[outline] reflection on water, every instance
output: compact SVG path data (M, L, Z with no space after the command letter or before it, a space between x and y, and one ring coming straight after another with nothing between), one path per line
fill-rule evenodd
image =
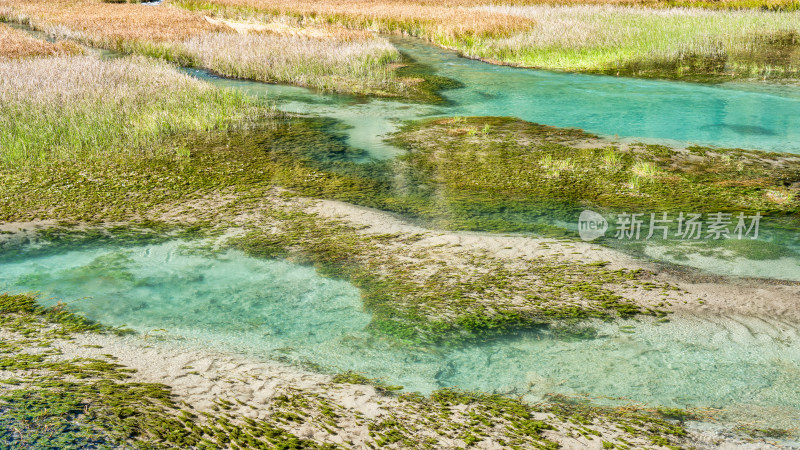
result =
M673 142L800 153L800 98L792 86L710 85L691 83L546 72L492 65L463 58L411 38L389 37L397 47L417 61L433 68L436 74L461 81L466 87L443 92L451 104L447 106L422 105L383 100L357 100L350 96L319 94L302 88L209 78L214 84L234 87L276 102L279 108L287 112L307 113L336 118L351 126L349 144L370 151L377 158L391 157L397 151L381 141L386 133L396 130L399 121L434 116L514 116L528 121L561 127L574 127L605 136L615 136L649 142Z
M736 413L739 419L775 427L791 427L800 419L800 392L795 388L800 371L800 328L797 324L738 317L677 317L668 323L627 321L597 324L598 338L582 341L544 331L455 348L403 349L364 331L371 318L362 308L358 290L345 282L319 277L313 269L284 262L251 258L233 251L213 256L189 253L178 242L129 248L92 248L10 261L0 264L0 291L41 291L46 304L62 298L91 318L114 326L128 325L142 332L163 328L171 338L180 338L189 345L202 345L264 359L276 359L331 371L354 370L426 393L445 386L525 396L528 400L540 400L546 393L585 394L613 404L630 401L677 407L691 406L720 409L719 416Z

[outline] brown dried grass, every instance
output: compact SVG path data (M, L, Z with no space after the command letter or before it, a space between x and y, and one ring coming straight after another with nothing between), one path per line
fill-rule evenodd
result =
M180 64L206 68L224 75L265 81L290 83L327 90L376 94L394 95L403 90L405 85L396 81L392 64L399 59L399 54L388 42L367 32L347 30L339 26L294 27L290 26L279 27L280 23L238 23L214 19L203 14L173 7L123 3L114 4L96 0L33 0L24 4L11 0L0 0L0 18L29 24L56 37L122 52L156 57Z
M328 21L356 29L366 29L384 32L394 32L401 31L427 37L440 36L465 36L508 35L530 28L533 22L526 18L507 14L490 12L479 13L462 7L488 3L480 0L452 0L445 2L437 2L433 0L401 0L397 1L377 0L333 0L311 1L279 0L168 0L173 4L191 9L205 9L209 5L223 10L229 8L232 16L236 15L236 9L245 9L275 16L289 15L323 23Z
M28 22L40 29L68 30L72 33L79 33L90 42L96 44L127 40L131 41L144 40L155 42L182 40L208 32L225 31L225 27L210 23L201 16L192 12L171 8L156 7L139 4L117 4L107 3L100 0L27 0L23 2L16 0L0 0L0 17L5 16L17 22Z
M0 23L0 60L5 59L16 59L41 56L48 56L78 54L82 52L81 48L74 44L69 42L62 42L52 43L36 39L28 35L24 32Z

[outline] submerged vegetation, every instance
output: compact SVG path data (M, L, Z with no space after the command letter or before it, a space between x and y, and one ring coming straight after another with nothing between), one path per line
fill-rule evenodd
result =
M450 211L469 210L468 204L502 204L507 209L530 202L557 201L575 208L592 207L604 209L656 212L687 211L748 211L797 219L800 214L800 165L800 158L791 155L732 149L715 149L702 147L672 148L661 145L631 144L615 144L576 130L557 129L508 118L474 118L436 119L408 124L394 139L410 151L402 158L407 165L424 174L431 190L436 190L438 198L451 200L448 204Z
M338 429L365 426L370 433L362 438L366 445L373 447L435 448L445 443L469 446L484 441L501 445L549 449L558 448L558 443L544 433L557 430L563 435L640 447L656 448L680 444L687 433L680 424L666 420L658 412L631 408L600 408L565 398L552 398L548 404L532 405L506 397L444 389L425 397L412 393L393 398L389 389L381 401L384 414L368 418L352 407L337 403L333 394L341 383L362 385L366 390L373 381L352 373L332 378L322 391L288 386L258 407L230 398L215 399L214 407L201 411L182 403L167 385L137 382L134 371L117 363L111 354L96 358L63 358L59 349L77 333L103 333L103 328L62 310L37 307L32 297L0 295L0 331L5 336L0 350L0 443L3 447L70 448L341 448L354 444L335 439ZM252 419L246 412L257 408L268 411L264 418ZM298 433L312 428L314 438L300 438Z
M39 219L89 223L139 223L144 227L167 223L177 227L191 225L213 229L241 228L245 232L228 243L254 256L287 258L315 266L324 274L344 278L362 289L365 304L373 314L372 330L414 344L457 342L517 330L588 319L645 314L663 315L667 304L681 293L651 281L648 273L607 268L603 265L543 257L511 262L450 247L415 244L421 237L365 235L353 227L318 217L291 196L338 199L406 214L449 228L512 231L522 230L567 235L557 222L576 220L578 209L589 205L604 208L653 208L663 212L688 207L700 199L710 211L746 208L783 216L790 224L797 220L797 200L775 204L763 191L780 188L797 177L797 163L771 161L768 154L743 151L727 173L709 149L679 151L659 146L640 146L630 149L586 146L593 139L579 131L554 129L505 118L439 119L408 126L397 138L410 152L396 161L359 163L360 153L344 144L328 130L331 124L317 119L271 119L258 127L185 136L179 144L189 152L184 156L166 153L114 162L90 162L21 174L13 168L3 168L1 219L9 222ZM653 290L663 293L650 303L631 302L632 293ZM634 175L642 180L635 195L616 195ZM470 128L485 129L489 132L469 133ZM586 204L578 200L589 191ZM292 190L279 195L275 188ZM557 162L568 156L570 164ZM703 150L705 159L694 157Z

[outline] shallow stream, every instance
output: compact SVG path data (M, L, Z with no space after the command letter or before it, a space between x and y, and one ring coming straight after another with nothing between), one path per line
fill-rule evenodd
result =
M587 396L601 403L621 404L630 402L676 407L712 408L714 417L722 421L748 422L779 428L791 428L800 422L800 393L796 385L800 372L800 325L745 317L675 317L667 324L646 320L594 324L600 333L596 339L566 339L548 332L522 334L455 348L410 348L393 344L365 330L372 317L363 310L358 289L343 281L320 277L312 268L281 261L250 258L236 251L213 254L194 251L186 242L174 241L161 244L132 247L83 247L26 258L7 258L0 263L0 291L21 292L39 291L44 304L67 301L71 308L105 324L130 327L142 333L194 347L214 348L263 360L277 360L331 373L352 370L424 393L447 386L516 395L535 401L550 393Z
M334 118L352 127L348 132L350 145L369 151L375 158L389 158L397 151L383 142L384 134L396 130L400 121L437 116L510 116L551 126L580 128L603 136L625 138L641 142L673 143L679 145L694 144L796 153L800 153L800 90L795 86L760 85L735 83L715 85L618 77L574 74L522 69L489 64L459 57L455 53L435 47L417 39L391 36L390 40L400 51L433 70L436 74L459 81L465 87L442 92L450 104L438 106L379 99L361 99L345 95L325 94L298 87L241 81L211 77L200 71L191 71L219 86L234 87L275 102L284 111L311 114Z

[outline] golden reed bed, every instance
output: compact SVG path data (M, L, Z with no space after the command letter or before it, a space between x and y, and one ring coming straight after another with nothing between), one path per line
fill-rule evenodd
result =
M82 34L92 40L144 40L159 42L181 40L214 31L224 31L226 27L210 23L198 14L174 8L167 8L133 4L116 4L106 3L99 0L27 0L23 2L16 0L0 0L0 17L5 16L15 21L31 21L40 26L58 27Z
M74 54L81 53L81 49L77 45L67 42L63 42L51 43L33 38L23 31L21 31L0 23L0 60L5 59L15 59L40 56L48 56Z

